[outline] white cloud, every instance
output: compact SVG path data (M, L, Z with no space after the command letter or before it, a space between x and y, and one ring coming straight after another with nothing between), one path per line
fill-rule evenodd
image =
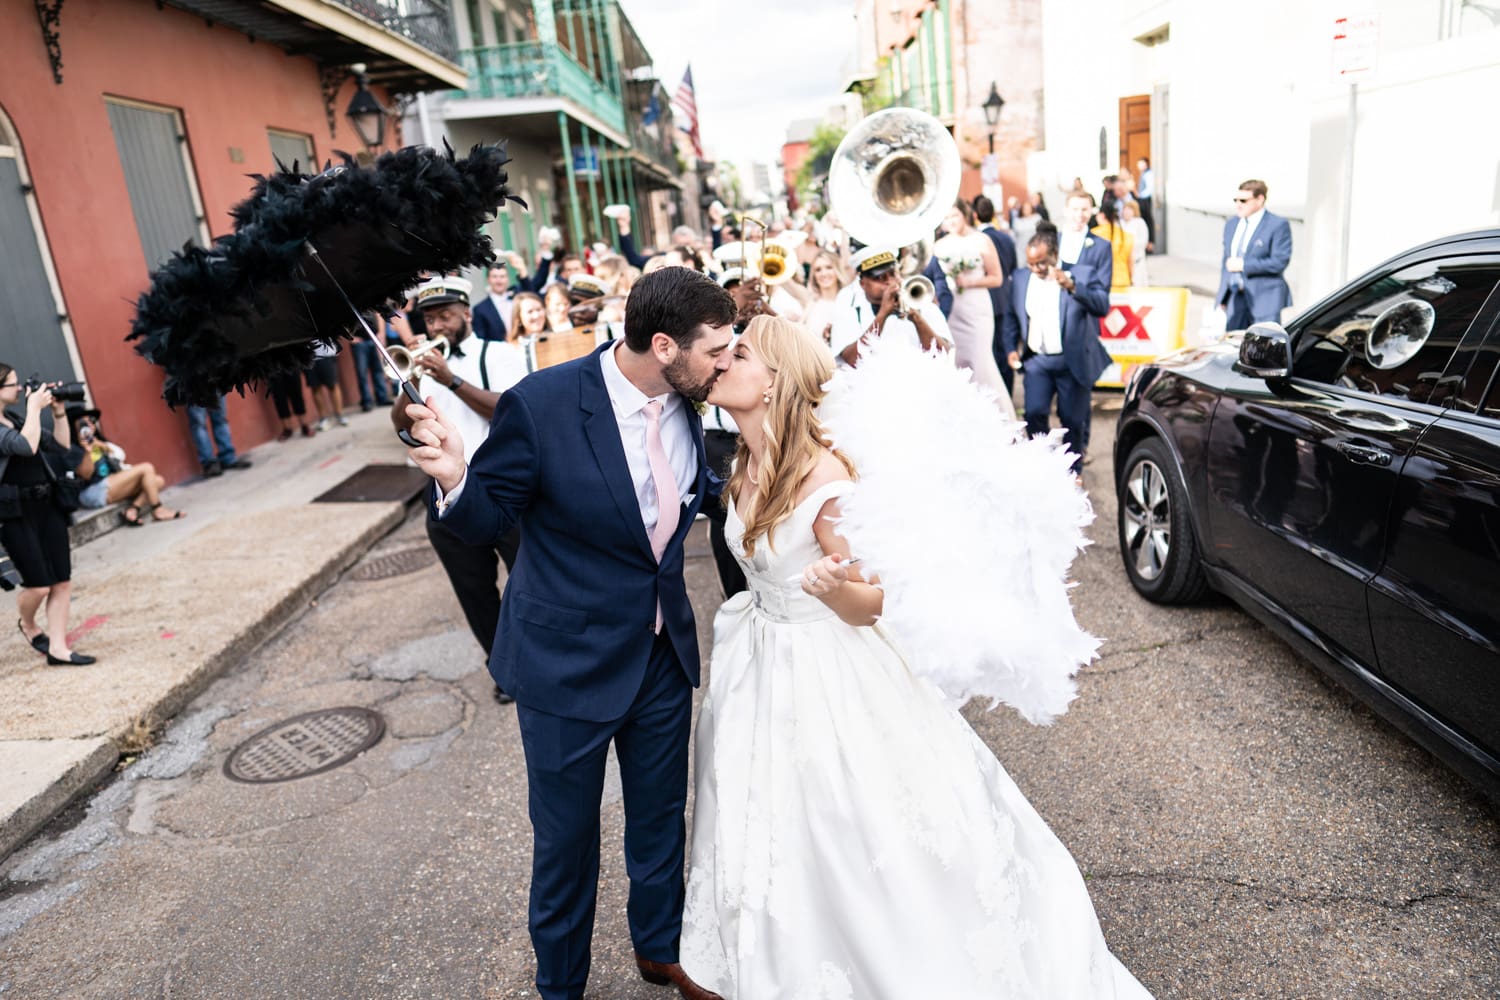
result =
M846 66L854 52L855 26L852 0L698 0L694 3L662 0L621 0L622 6L654 59L655 67L668 93L674 92L688 63L692 65L703 143L721 158L747 164L753 159L773 164L785 139L786 126L795 119L819 117L837 101Z

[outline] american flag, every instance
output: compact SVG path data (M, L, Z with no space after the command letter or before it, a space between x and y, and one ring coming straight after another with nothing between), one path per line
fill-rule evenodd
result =
M695 157L702 160L703 156L691 69L689 64L673 99L673 107L679 118L679 127L688 133L691 140Z

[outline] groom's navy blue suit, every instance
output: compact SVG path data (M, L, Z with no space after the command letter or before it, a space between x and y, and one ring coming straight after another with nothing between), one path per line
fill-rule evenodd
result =
M498 684L515 697L527 764L534 851L529 925L538 961L537 985L545 1000L582 997L588 970L600 851L599 812L609 743L615 742L626 813L625 854L631 884L627 916L636 952L654 962L677 962L683 902L687 768L692 688L699 684L700 662L694 617L683 579L683 542L708 488L701 424L690 406L684 411L692 426L698 469L696 483L659 564L652 552L599 361L612 342L585 358L539 371L501 395L488 439L473 457L462 492L441 519L469 544L493 544L519 522L523 541L505 591L489 669ZM659 636L654 630L658 599L665 623Z

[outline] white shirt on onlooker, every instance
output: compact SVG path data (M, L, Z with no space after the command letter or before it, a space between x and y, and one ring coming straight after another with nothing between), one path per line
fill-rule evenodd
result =
M1063 349L1060 310L1061 285L1057 282L1045 279L1033 274L1028 282L1025 305L1028 318L1028 345L1033 352L1040 354L1060 354Z
M1089 236L1087 229L1078 233L1071 230L1061 230L1059 237L1059 258L1061 263L1072 264L1076 263Z
M1243 258L1249 248L1254 232L1266 212L1263 208L1240 220L1230 245L1230 256L1238 256Z

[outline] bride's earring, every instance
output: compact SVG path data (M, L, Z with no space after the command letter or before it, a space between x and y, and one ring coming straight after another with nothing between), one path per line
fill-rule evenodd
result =
M768 387L763 394L763 403L767 405L771 404L771 393Z

